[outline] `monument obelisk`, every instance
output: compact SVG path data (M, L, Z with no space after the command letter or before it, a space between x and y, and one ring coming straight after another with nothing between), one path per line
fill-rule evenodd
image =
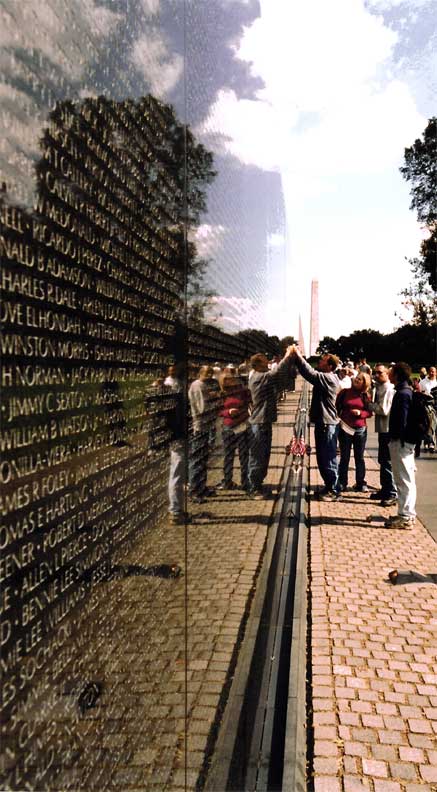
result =
M320 342L319 333L319 307L318 284L318 280L312 280L311 287L311 304L310 327L310 347L309 352L311 356L315 355Z

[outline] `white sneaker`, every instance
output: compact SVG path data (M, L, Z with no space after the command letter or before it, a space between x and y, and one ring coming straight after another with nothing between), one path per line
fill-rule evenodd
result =
M413 529L415 522L415 518L402 515L397 515L387 519L384 524L384 527L389 528L397 528L407 530Z

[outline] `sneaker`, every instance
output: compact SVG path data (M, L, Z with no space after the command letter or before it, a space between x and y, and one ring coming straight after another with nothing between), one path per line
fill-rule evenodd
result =
M255 488L257 489L252 489L248 490L248 495L251 499L256 500L264 500L268 498L268 494L261 488Z
M389 507L396 504L397 502L397 498L395 497L390 497L386 498L382 498L381 501L381 506L385 507Z
M216 487L215 489L220 490L232 490L237 488L237 485L233 482L227 483L223 481L221 481Z
M407 530L411 530L414 526L415 518L411 517L407 517L402 515L398 515L387 519L384 524L384 527L389 528L402 529Z
M203 498L207 498L213 496L215 493L215 488L208 487L204 487L206 488L202 491L201 496Z
M196 494L192 494L188 496L193 503L201 504L205 502L205 498L203 494L202 495Z
M373 500L382 500L384 496L381 490L377 490L379 491L373 492L370 495L370 499Z
M341 493L338 493L334 491L328 491L320 496L320 500L324 502L334 502L340 500L341 500Z
M169 513L168 518L170 524L175 525L179 525L191 522L191 516L187 513Z
M353 488L355 490L353 491L362 492L366 492L368 491L368 487L366 483L365 482L361 484L355 484Z

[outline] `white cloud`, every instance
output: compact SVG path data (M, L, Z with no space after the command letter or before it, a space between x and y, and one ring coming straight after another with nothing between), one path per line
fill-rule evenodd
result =
M70 0L63 2L56 0L46 0L37 3L5 1L5 7L8 12L2 14L2 26L0 30L0 46L28 50L30 39L34 50L42 54L48 61L47 67L52 63L59 68L69 80L78 80L83 74L92 55L97 55L102 44L102 39L108 36L116 27L122 19L121 15L95 4L94 0Z
M386 11L399 6L405 6L409 8L417 8L419 9L432 4L435 0L367 0L367 5L371 8L375 9L378 11Z
M148 89L156 96L164 98L175 86L182 74L184 63L181 55L171 53L162 35L157 31L150 31L145 35L141 36L134 44L131 56L132 63L143 76L148 84Z
M260 314L260 307L249 298L232 296L227 297L221 296L211 298L211 302L208 312L208 319L217 322L224 330L237 332L242 329L263 327L263 318Z
M199 256L203 258L208 258L213 257L221 245L226 231L225 227L221 225L202 224L196 228L192 234L192 240L196 245Z
M141 4L143 8L144 13L149 16L155 16L159 11L160 4L160 0L141 0Z
M220 91L203 133L243 163L281 172L287 212L289 258L288 289L295 316L309 306L310 280L318 276L321 283L323 334L336 335L365 325L390 331L396 321L395 311L400 302L398 293L411 279L405 257L417 254L421 238L413 212L409 212L409 193L398 172L405 147L423 132L427 119L418 111L412 86L393 59L398 34L385 24L382 16L370 12L362 0L309 0L305 3L261 0L261 15L246 31L235 54L251 64L252 73L261 77L265 86L253 100L241 99L232 91ZM279 321L280 308L272 306L268 332L274 332L273 323ZM380 209L373 212L371 191ZM287 330L297 334L297 327Z

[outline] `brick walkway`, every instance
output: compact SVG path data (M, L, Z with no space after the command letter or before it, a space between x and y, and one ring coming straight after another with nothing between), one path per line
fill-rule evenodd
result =
M437 572L437 546L420 522L410 531L383 529L383 519L397 510L383 508L369 500L369 494L350 491L340 503L325 503L312 496L310 502L311 518L312 698L314 737L314 792L437 792L437 585L429 575ZM378 488L378 465L372 460L367 460L369 485ZM311 462L311 484L317 487L321 482L313 456ZM388 574L393 568L401 571L396 586L389 583ZM353 484L353 470L349 483Z
M263 555L274 499L255 501L247 499L240 490L218 493L201 505L190 505L194 522L187 527L162 524L144 534L127 555L114 559L117 563L139 565L179 563L184 573L177 580L135 576L102 582L89 606L88 637L81 640L86 649L78 659L80 677L100 681L103 690L96 706L77 719L73 698L70 709L64 696L62 715L66 729L57 724L58 756L64 760L53 784L46 775L44 788L91 792L112 789L134 792L195 791L207 769L205 761L211 750L241 640L241 629L251 601ZM281 479L285 458L284 448L291 435L290 426L300 393L294 392L280 405L278 421L273 427L273 446L267 482L276 488ZM215 485L222 477L222 465L219 451L214 457L208 473L208 484Z

